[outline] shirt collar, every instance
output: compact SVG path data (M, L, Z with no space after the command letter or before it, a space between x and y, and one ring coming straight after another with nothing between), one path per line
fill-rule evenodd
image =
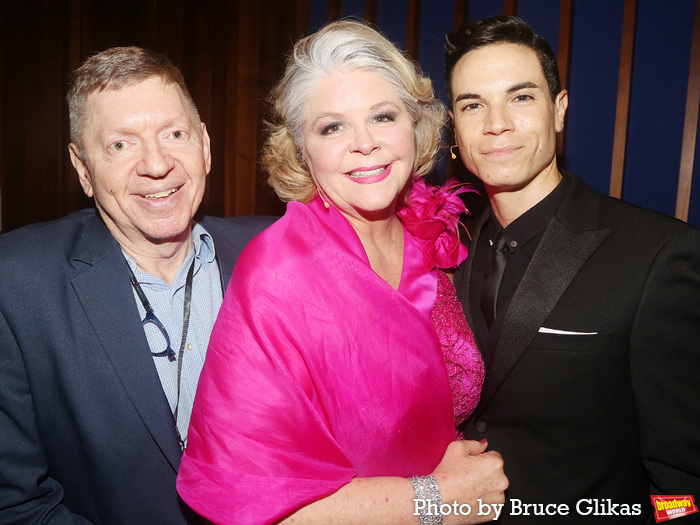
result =
M212 237L200 223L195 223L192 232L193 243L196 257L201 259L208 263L212 263L215 260L216 254Z
M193 248L195 257L209 264L214 262L216 255L213 240L211 236L201 224L195 223L192 232ZM160 282L160 279L137 269L137 263L122 249L128 265L137 277L139 282ZM192 251L190 251L178 273L178 277L183 272L185 267L189 268L192 260Z
M545 230L561 204L566 194L569 184L568 178L563 178L556 187L542 200L508 225L503 231L509 251L513 253ZM491 218L488 232L493 239L496 232L502 227L491 210Z

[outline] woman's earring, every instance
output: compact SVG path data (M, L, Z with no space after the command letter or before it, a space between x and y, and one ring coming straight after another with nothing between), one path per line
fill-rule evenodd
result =
M329 204L324 197L323 193L320 187L312 177L315 186L320 199L321 199L323 203L326 210L329 210L330 206Z
M459 146L456 144L455 144L449 148L450 150L451 157L454 161L457 157L453 150L455 150L453 149Z
M326 210L329 210L330 206L329 204L324 198L319 187L317 187L317 191L319 196L323 202Z

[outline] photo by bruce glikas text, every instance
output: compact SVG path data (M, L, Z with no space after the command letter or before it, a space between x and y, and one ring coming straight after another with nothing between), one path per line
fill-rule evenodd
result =
M580 499L573 508L569 504L559 503L525 503L517 499L512 499L506 504L488 504L479 499L476 505L454 502L450 504L428 499L414 499L414 515L427 516L443 516L454 515L467 516L474 513L478 516L492 516L492 520L496 520L504 513L513 516L566 516L570 515L589 516L639 516L642 512L642 504L626 504L615 503L610 499Z

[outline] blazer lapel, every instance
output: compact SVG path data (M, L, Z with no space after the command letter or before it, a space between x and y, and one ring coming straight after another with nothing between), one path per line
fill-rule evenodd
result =
M229 222L222 219L204 216L197 220L206 230L211 236L213 240L217 259L225 288L227 287L231 278L235 263L238 257L248 241L263 229L260 222L256 221L248 225L242 217L237 222Z
M599 196L574 177L566 199L548 227L523 278L514 295L503 321L495 351L487 369L479 412L484 410L527 348L561 297L581 268L609 234L610 229L600 229L598 225Z
M72 279L72 285L87 317L102 347L95 351L104 351L121 382L125 392L148 430L176 471L179 467L181 454L172 414L152 359L129 282L129 276L123 255L118 245L99 218L95 218L86 224L85 233L76 249L75 260L89 265L86 270Z
M232 275L234 264L241 250L230 242L224 236L210 230L208 230L214 241L214 246L219 267L224 285L224 291L228 286L229 282Z
M466 319L470 327L474 327L474 319L472 313L475 308L479 308L479 301L469 293L473 263L473 256L469 256L460 267L455 274L455 287L458 298L462 305ZM480 215L480 216L472 230L471 235L471 240L469 244L470 253L477 245L483 224L489 216L488 209Z

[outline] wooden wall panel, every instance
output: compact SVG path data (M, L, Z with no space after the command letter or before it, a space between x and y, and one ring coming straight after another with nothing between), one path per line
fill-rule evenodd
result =
M226 73L226 88L224 100L219 102L225 116L224 149L225 153L224 170L224 196L225 200L224 215L234 215L236 208L244 203L246 197L240 194L246 191L247 177L236 177L237 173L246 165L245 156L248 152L240 147L248 140L242 136L243 132L239 118L252 118L246 104L250 99L251 79L255 73L250 59L244 55L257 41L253 28L257 22L256 18L245 22L249 31L238 25L240 11L247 9L242 6L229 6L228 15L228 27L232 32L232 37L227 39L227 61L223 68ZM255 137L256 127L251 121L252 129L245 134L252 132Z
M18 9L14 4L0 2L0 58L0 79L2 83L0 90L0 139L2 143L0 151L2 155L0 165L0 197L2 201L0 207L2 232L23 224L15 218L23 216L23 210L17 201L17 189L22 186L20 177L9 175L21 173L20 168L19 157L16 153L19 140L18 135L20 131L15 122L19 116L16 108L20 103L17 98L16 89L17 83L7 75L18 66L17 55L9 52L9 35L3 31L4 25L2 21L17 20L15 13ZM14 104L7 104L8 100L13 100Z
M503 13L505 15L514 16L518 16L518 0L504 0Z
M366 22L376 27L377 22L378 10L378 0L365 0L364 18Z
M76 209L88 201L82 197L76 178L71 178L67 152L68 130L64 99L70 25L65 3L58 0L47 1L38 4L31 2L3 2L0 20L0 49L3 74L2 119L3 151L2 160L2 229L6 231L30 223L62 216L66 209Z
M560 5L559 30L557 48L557 60L561 83L563 89L568 89L571 70L570 65L572 41L573 39L573 8L574 0L561 0ZM563 158L565 154L566 134L566 125L563 131L557 135L557 154L558 158Z
M327 18L329 22L334 21L339 19L341 14L341 0L328 0L328 16Z
M610 185L610 195L617 198L621 198L622 194L627 137L632 73L632 67L634 51L634 40L637 4L636 0L624 0L623 24L617 101L613 154Z
M225 114L214 101L225 98L226 54L226 47L214 45L214 36L226 31L228 17L216 14L226 13L226 2L222 0L213 0L189 15L193 19L194 27L191 34L195 43L191 66L184 68L183 74L192 80L189 86L202 120L205 124L211 141L212 163L212 170L208 176L207 185L201 208L211 214L215 210L223 210L225 206L224 175L225 168L223 162Z
M252 213L281 214L285 208L264 184L264 174L258 162L266 110L265 97L278 77L292 42L307 33L312 0L207 0L121 0L119 9L98 0L27 0L23 2L0 2L0 232L34 222L56 218L92 203L83 195L67 153L68 135L67 112L64 100L69 73L91 54L114 45L141 45L166 54L181 68L212 139L212 169L201 211L218 215L239 215ZM636 0L625 0L617 112L610 186L612 195L621 196L625 153L635 24ZM696 15L678 190L677 216L688 217L697 136L700 72L699 27L700 0L696 0ZM421 0L365 0L362 17L375 24L379 7L393 1L407 10L406 47L410 55L419 60ZM573 33L574 0L560 0L558 59L564 85L568 87ZM460 27L469 16L470 0L454 0L454 20L445 20L445 29ZM342 0L329 0L321 2L330 20L341 13ZM447 160L447 174L465 178L462 162ZM502 0L503 13L517 14L519 0ZM565 137L561 137L558 145L562 154Z
M463 26L467 21L469 17L469 0L455 0L455 18L453 26L453 29L456 30Z
M205 85L197 86L193 95L198 106L206 105L207 111L201 118L211 127L209 133L212 143L212 170L209 176L207 198L202 207L204 212L217 215L225 213L227 204L235 199L231 192L235 191L230 182L235 176L234 165L231 159L236 150L228 150L232 140L232 123L228 99L236 94L232 92L230 82L236 78L232 75L238 68L236 31L228 25L235 16L235 4L222 0L218 0L207 6L198 6L198 23L208 29L206 40L201 48L197 50L197 73L196 81L206 82L206 89L201 90ZM210 61L209 70L205 64ZM223 37L229 33L231 38ZM211 55L207 60L206 55Z
M684 127L676 209L676 217L684 221L688 221L692 186L692 177L696 154L695 150L697 137L700 101L700 0L696 0L695 15L693 27L693 35L690 60L690 67Z
M260 17L260 2L240 2L236 13L235 26L237 37L237 58L236 77L227 101L228 123L235 134L235 140L227 141L226 152L234 151L234 160L233 173L229 169L227 164L226 179L234 188L233 193L227 185L226 195L235 197L234 201L228 201L224 211L225 216L255 214L256 186L256 176L245 176L256 173L258 146L258 138L260 134L260 108L258 102L260 98L258 78L260 73L259 63ZM247 101L243 105L237 101Z
M57 218L93 203L83 195L67 153L69 138L65 98L68 74L90 55L115 45L136 45L148 47L167 55L182 70L212 139L212 169L202 207L203 212L219 215L239 215L256 213L281 214L284 207L263 183L263 175L257 163L264 106L262 102L278 73L285 55L308 21L308 0L285 2L283 7L272 1L214 0L207 2L192 0L123 0L120 8L91 0L45 0L22 2L3 2L0 7L2 98L0 102L0 190L2 194L2 232L30 223Z
M420 26L421 4L421 0L408 0L407 7L406 49L406 52L412 59L417 61L421 58L419 56L420 42Z

